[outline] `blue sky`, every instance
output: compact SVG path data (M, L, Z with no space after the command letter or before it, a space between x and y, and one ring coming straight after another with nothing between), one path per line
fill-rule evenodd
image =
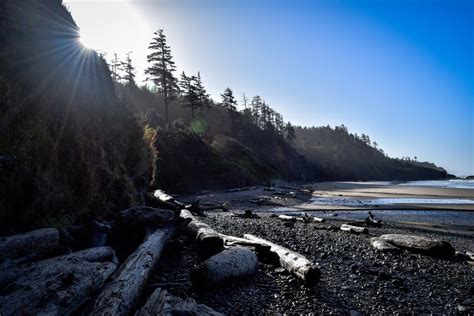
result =
M311 126L344 124L353 132L369 134L390 156L417 156L419 160L433 161L458 175L474 174L474 2L450 0L426 1L264 1L195 0L143 1L105 1L69 0L70 9L81 29L95 49L123 54L131 50L140 76L146 66L147 45L154 29L163 28L173 52L179 71L190 73L201 71L204 83L214 98L218 99L220 93L229 86L239 98L244 91L249 97L258 94L294 124Z

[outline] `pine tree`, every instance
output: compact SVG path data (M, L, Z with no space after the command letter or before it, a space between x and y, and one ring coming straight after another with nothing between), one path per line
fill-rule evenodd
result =
M275 118L275 128L277 132L281 134L283 131L284 127L283 118L281 114L277 112L276 111Z
M200 72L198 72L197 76L193 76L194 80L194 87L195 85L198 101L198 106L200 110L201 116L204 107L209 107L210 105L210 96L205 89L203 85L201 77Z
M222 99L222 107L230 111L235 112L236 110L237 102L234 97L233 95L233 91L229 88L227 87L221 95Z
M153 52L147 56L147 60L151 65L145 70L145 74L148 75L147 80L152 80L155 85L159 88L163 96L165 105L165 118L167 123L169 122L168 103L172 96L177 93L178 87L177 80L174 76L173 73L176 69L174 61L172 59L171 50L166 41L166 37L164 34L162 29L160 29L154 33L155 36L152 40L148 48Z
M196 76L187 77L183 70L180 79L180 83L184 104L185 107L189 107L191 110L192 118L195 119L195 111L200 105L199 95L198 90L195 84L197 80Z
M287 141L291 144L296 137L295 130L293 126L290 122L287 122L287 124L285 126L286 137Z
M121 77L130 85L134 85L135 83L135 69L132 64L132 61L130 56L131 52L127 53L126 61L121 63L123 72L124 72L124 76Z
M244 112L247 108L248 102L248 98L245 93L242 93L242 101L241 101L244 108Z
M117 83L120 78L120 77L118 73L121 67L121 64L118 58L117 53L114 53L114 56L111 62L110 67L111 72L113 81Z
M258 96L254 96L251 102L251 107L252 115L254 119L254 123L258 126L261 127L261 111L262 101L261 97L257 95Z

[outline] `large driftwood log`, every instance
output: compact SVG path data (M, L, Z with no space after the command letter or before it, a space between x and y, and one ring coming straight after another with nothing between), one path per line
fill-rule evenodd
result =
M222 314L203 304L198 304L194 299L190 298L182 299L178 297L171 295L165 290L157 288L152 294L145 304L134 316L172 316L176 315L203 316L222 316Z
M245 234L243 238L260 243L271 247L270 251L275 253L278 255L280 264L283 268L309 284L316 283L319 279L321 274L319 268L317 267L304 256L286 248L250 234Z
M256 242L248 239L227 235L223 234L219 234L224 240L225 244L228 246L234 246L236 245L254 247L261 247L263 243ZM270 249L270 246L266 246L264 247Z
M148 236L144 243L138 247L136 251L125 261L119 271L105 287L95 301L91 315L127 315L135 304L144 287L151 272L158 261L165 244L174 232L174 228L163 228Z
M256 273L258 266L258 260L256 255L251 250L241 247L232 247L211 257L192 271L191 278L193 285L198 288L204 288L211 287L222 284L231 280L235 280L241 278L248 277Z
M341 230L346 232L360 234L364 234L368 233L368 232L367 228L363 227L355 226L346 224L342 224L340 228Z
M217 253L223 250L224 242L222 238L219 234L206 224L198 220L192 215L190 211L186 210L181 210L180 217L183 220L188 222L186 227L186 231L196 239L198 250L201 254L205 256L209 256Z
M418 236L397 234L387 234L379 237L379 239L386 241L393 245L407 249L413 251L418 252L437 257L448 258L452 258L455 254L455 250L452 245L445 241Z
M384 240L377 237L374 237L370 239L370 241L371 245L377 250L383 252L396 252L400 250L399 248L395 246Z
M220 235L224 240L226 246L233 246L237 245L241 246L248 247L255 251L260 262L274 264L276 263L279 264L279 257L276 253L271 251L271 246L257 242L248 239L221 234Z
M294 222L298 219L297 218L293 216L284 215L280 215L279 214L278 219L284 221L289 221Z
M76 312L94 293L98 291L117 267L115 263L108 262L113 256L113 250L108 247L97 247L66 255L24 265L13 269L17 275L3 290L0 300L0 315L69 315ZM2 271L1 274L13 271Z
M54 251L58 245L59 237L59 231L53 228L45 228L24 233L0 238L0 263L6 260L14 260L20 258L29 258L32 260L37 257L45 255L46 253ZM29 261L25 259L24 261Z
M150 202L155 205L163 208L172 210L178 213L182 209L189 210L192 214L203 215L205 211L220 209L224 211L228 211L227 205L225 204L204 207L200 205L200 201L198 200L193 201L191 204L185 204L181 202L176 200L171 196L167 194L161 190L156 190L150 198Z

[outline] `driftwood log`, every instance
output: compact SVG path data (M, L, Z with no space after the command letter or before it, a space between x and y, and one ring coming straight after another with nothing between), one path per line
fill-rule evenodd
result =
M446 258L452 258L455 254L455 250L452 245L445 241L418 236L397 234L387 234L379 237L379 239L383 240L395 246L407 249L412 251L421 253L437 257Z
M108 247L93 248L70 254L24 265L13 269L17 275L3 290L4 294L0 295L0 315L16 315L20 314L33 315L69 315L75 313L93 294L97 292L116 269L117 265L108 261L113 259L113 250ZM2 275L13 271L1 271Z
M374 237L370 239L370 241L371 245L377 250L383 252L396 252L400 250L399 248L395 246L384 240L377 237Z
M158 230L149 236L123 264L119 271L105 287L95 301L91 315L127 315L135 304L145 285L152 270L158 261L165 245L169 238L173 235L174 228L164 228Z
M369 216L365 219L365 223L369 226L376 227L381 227L382 225L382 221L380 220L376 220L373 214L369 210L368 215Z
M319 268L317 267L310 261L304 256L286 248L261 238L255 236L250 234L245 234L243 238L266 245L271 246L270 251L276 253L278 256L281 267L293 274L305 282L309 284L315 284L319 279L321 274Z
M283 215L279 215L277 218L280 220L285 221L289 221L294 222L298 219L297 218L293 216Z
M279 219L283 221L288 221L292 222L297 221L305 223L310 223L312 222L321 223L325 222L325 219L316 217L312 217L305 213L304 212L302 216L295 216L283 215L279 215L278 218Z
M198 220L193 216L189 210L182 209L180 213L180 219L189 223L186 226L186 231L196 240L198 251L201 255L206 256L210 256L215 254L223 250L224 245L224 241L220 235L208 225Z
M178 297L171 295L165 290L159 288L154 291L145 304L134 316L164 316L185 315L222 316L222 314L203 304L198 304L194 299L190 298L182 299Z
M367 228L363 227L355 226L354 225L342 224L340 228L340 230L351 233L362 234L367 234L368 232Z
M242 214L236 214L234 213L229 216L234 217L249 219L260 219L260 216L250 210L244 210L246 211Z
M228 246L233 246L238 245L242 246L255 247L261 247L263 243L253 241L248 239L232 236L223 234L219 234L224 240L225 244ZM270 246L263 246L266 248L270 249Z
M8 263L4 261L15 261L18 263L22 263L34 260L35 258L40 257L55 250L59 243L59 230L52 228L45 228L24 233L0 238L0 266L7 267Z
M194 287L199 288L207 288L223 284L229 281L247 277L255 274L258 268L258 259L254 252L246 248L240 247L232 247L211 257L204 262L192 271L191 275L191 279Z
M241 246L248 247L255 251L260 262L264 263L275 264L279 264L279 257L276 253L271 251L271 246L243 238L232 236L220 234L220 235L224 240L226 246L234 246L238 245Z
M183 209L189 210L192 214L203 215L205 211L220 209L224 211L228 211L227 205L224 203L220 205L209 206L205 207L200 205L200 201L198 200L193 201L191 204L185 204L175 199L161 190L156 190L151 197L149 197L150 202L155 205L167 209L172 210L177 213Z

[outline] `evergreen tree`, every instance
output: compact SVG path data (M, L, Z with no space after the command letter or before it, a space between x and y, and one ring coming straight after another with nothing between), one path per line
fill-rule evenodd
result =
M176 69L174 61L172 59L171 50L166 41L166 37L164 34L162 29L160 29L154 33L155 36L152 40L148 48L153 52L147 56L147 60L151 65L145 70L145 74L148 75L147 80L152 80L155 85L159 88L163 96L165 107L165 117L167 124L169 121L169 114L168 103L172 96L177 93L178 87L177 80L174 76L173 73Z
M236 111L237 102L234 97L233 95L233 91L229 88L227 87L221 95L222 99L222 107L223 107L228 110L234 112Z
M242 104L244 108L244 112L247 108L248 102L248 99L245 93L242 93Z
M261 118L260 120L261 114L261 107L263 102L262 101L261 97L257 95L258 96L254 96L251 102L251 111L254 121L254 122L257 126L261 127Z
M209 107L210 105L210 96L205 89L203 85L201 77L200 72L198 72L197 76L193 76L194 80L193 81L196 90L198 101L198 106L200 110L201 116L204 107Z
M284 124L282 115L280 113L276 112L275 117L275 128L277 132L281 134L283 132L284 128Z
M293 126L290 122L287 122L287 124L285 126L286 137L287 141L291 144L296 137L295 130Z
M121 69L121 64L118 58L117 53L114 53L114 56L112 60L110 65L110 69L112 76L113 81L117 83L120 78L119 73L120 67Z
M131 52L127 53L126 61L124 62L122 62L122 69L124 73L124 75L122 78L130 85L134 85L135 83L135 69L132 64L132 61L130 56Z
M181 75L179 85L180 83L184 104L185 107L189 107L191 110L192 118L195 119L195 110L200 107L199 92L196 86L196 82L197 80L196 76L186 76L183 70Z

